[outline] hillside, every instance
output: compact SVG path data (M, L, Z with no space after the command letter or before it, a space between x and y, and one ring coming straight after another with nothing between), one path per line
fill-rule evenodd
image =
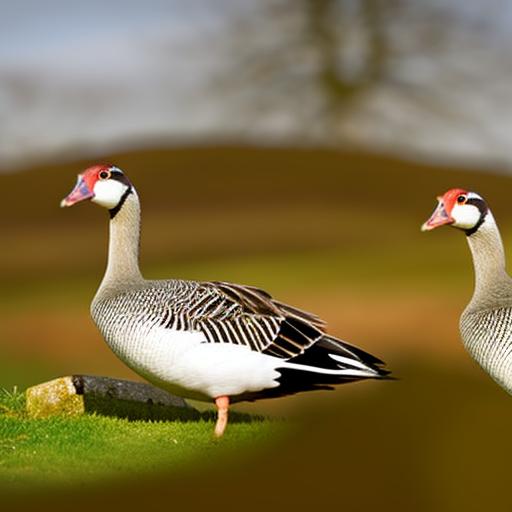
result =
M295 419L289 423L306 427L302 432L217 466L215 458L204 465L203 454L217 455L206 438L209 424L180 428L186 457L174 460L174 447L159 448L168 434L177 430L172 424L139 425L98 418L85 419L85 436L70 422L18 423L7 414L2 417L5 439L0 460L2 481L35 482L47 470L55 482L87 479L93 482L102 475L135 475L137 486L111 485L110 476L102 476L106 490L79 492L83 507L106 502L108 492L116 504L124 497L134 505L151 493L183 503L193 496L196 504L209 507L216 492L225 493L249 510L264 503L268 493L277 505L323 505L340 499L345 504L376 506L385 503L395 509L419 510L416 497L436 491L431 509L447 510L475 503L472 490L477 488L487 504L498 502L496 491L507 489L506 454L498 462L493 454L506 452L511 422L509 398L472 362L459 341L458 317L472 290L472 268L463 235L448 229L422 235L418 228L435 207L435 196L452 186L476 189L489 199L511 252L509 178L486 173L424 166L380 156L322 150L266 149L218 147L136 152L105 157L124 169L135 184L143 202L142 262L146 276L232 280L264 287L280 298L316 312L326 319L332 332L381 356L399 379L395 382L367 382L341 387L335 392L321 392L236 407L242 411ZM89 204L62 211L57 205L74 184L75 175L91 162L76 162L0 176L3 193L0 218L3 250L0 254L0 387L23 387L64 374L87 373L136 378L107 348L89 318L88 306L104 270L108 216L99 208ZM250 445L267 430L236 425L229 446ZM185 458L194 464L176 474L164 473ZM97 454L108 450L111 469L106 474ZM74 465L88 442L92 447L83 464ZM51 493L43 503L38 493L35 503L55 505ZM482 487L479 476L484 467L489 485ZM64 464L61 469L45 466L46 460ZM254 486L264 491L253 500ZM21 450L19 458L12 451L12 445ZM138 469L148 477L139 482ZM296 485L309 491L304 497ZM163 474L155 480L153 470Z
M459 357L462 351L457 339L456 317L470 294L472 280L468 252L462 236L449 230L422 235L418 228L434 208L436 195L453 185L472 188L488 196L505 234L510 224L508 177L409 163L382 156L326 150L268 149L225 147L149 150L105 156L125 170L136 186L143 204L142 263L146 276L237 281L266 288L279 297L321 314L329 323L333 332L390 358L398 350L417 350L408 343L426 313L439 318L431 333L418 333L427 352L446 351ZM63 373L101 373L134 376L110 354L89 319L88 306L103 272L106 252L107 215L95 205L81 205L64 211L58 207L60 199L73 187L76 174L91 162L73 162L50 167L41 167L0 176L3 197L0 206L1 239L0 276L4 292L0 297L0 354L10 361L0 379L0 386L25 385ZM364 321L368 307L373 311L373 323Z

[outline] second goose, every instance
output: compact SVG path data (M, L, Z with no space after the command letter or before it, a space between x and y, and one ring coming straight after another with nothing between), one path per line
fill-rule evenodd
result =
M456 188L448 191L438 199L438 205L431 217L422 225L422 230L427 231L446 225L456 227L465 233L472 254L475 276L475 284L473 296L460 318L460 331L465 348L487 373L501 386L512 394L512 280L505 270L505 255L501 237L495 220L485 200L477 193Z

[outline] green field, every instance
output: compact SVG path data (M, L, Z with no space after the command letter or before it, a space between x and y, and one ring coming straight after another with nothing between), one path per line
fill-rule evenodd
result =
M285 423L254 418L234 413L229 426L229 435L220 440L213 438L214 421L210 414L204 414L205 419L187 422L175 421L129 421L124 419L91 415L80 417L59 416L46 419L30 419L24 413L24 394L4 391L0 392L0 487L16 491L67 487L96 483L134 475L149 476L159 471L175 471L194 462L196 457L223 460L232 456L235 451L249 451L257 446L268 444L271 438L283 435Z

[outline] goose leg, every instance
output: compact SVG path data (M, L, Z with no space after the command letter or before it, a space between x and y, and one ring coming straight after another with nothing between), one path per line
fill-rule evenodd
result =
M217 421L215 426L215 430L214 432L216 437L221 437L224 433L228 420L229 397L227 396L216 397L215 402L218 413Z

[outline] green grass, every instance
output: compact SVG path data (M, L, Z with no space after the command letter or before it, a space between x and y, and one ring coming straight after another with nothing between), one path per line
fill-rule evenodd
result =
M10 391L6 389L0 388L0 414L4 416L11 417L20 417L24 414L25 402L25 394L19 391L17 387L15 387Z
M234 414L224 438L217 441L213 435L213 419L211 413L202 414L203 419L185 422L173 421L152 422L146 421L129 421L124 419L91 415L76 417L58 416L46 419L29 419L24 413L24 394L17 391L9 392L3 389L0 393L0 486L22 490L27 488L59 486L102 482L123 477L146 475L159 471L172 471L195 463L199 457L203 466L206 460L228 460L232 453L261 447L285 429L282 422L274 421Z

